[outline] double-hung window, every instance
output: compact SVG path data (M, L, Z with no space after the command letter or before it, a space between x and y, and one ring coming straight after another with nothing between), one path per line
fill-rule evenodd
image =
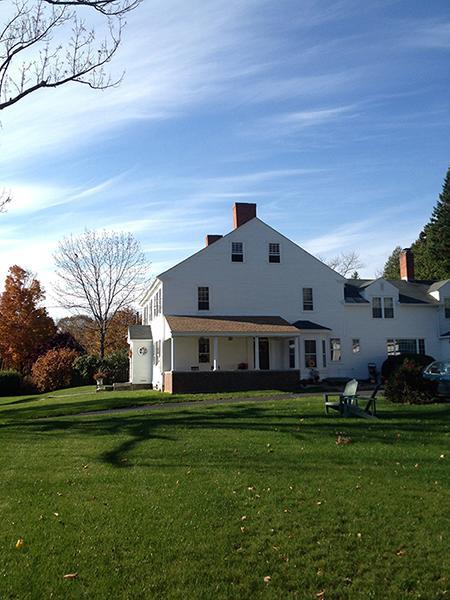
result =
M210 342L209 338L199 338L198 343L198 359L199 363L210 363Z
M341 359L341 342L340 338L331 338L330 341L330 357L331 361L340 361Z
M450 297L446 297L445 299L444 297L444 314L446 319L450 319Z
M158 340L155 342L154 349L154 364L156 365L160 362L161 352L161 342L162 341Z
M244 257L243 244L242 242L232 242L231 247L231 261L234 262L243 262Z
M316 340L304 340L304 346L305 368L317 368L317 357L316 344Z
M394 303L392 297L372 297L372 314L373 318L382 318L389 319L394 318Z
M281 258L280 249L280 244L278 243L269 243L269 248L268 257L269 263L280 263L281 261L280 256Z
M303 289L303 311L312 311L314 310L313 299L313 288L307 287Z
M393 356L403 354L425 354L425 339L422 338L418 339L413 338L409 339L406 338L402 339L387 339L387 352L388 356Z
M352 338L352 353L355 354L359 353L360 351L360 339L358 339L354 338L353 340Z
M209 302L209 287L201 286L199 287L198 288L198 310L209 310L210 307Z

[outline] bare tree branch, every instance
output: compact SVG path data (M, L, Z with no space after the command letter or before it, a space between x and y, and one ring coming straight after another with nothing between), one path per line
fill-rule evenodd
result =
M364 265L361 260L359 255L355 250L350 252L343 252L340 254L328 259L320 258L323 262L343 276L346 277L353 272L355 272L359 269L365 266Z
M7 208L7 204L11 201L11 198L9 194L4 190L0 192L0 213L5 212L6 212Z
M124 74L114 80L106 73L106 66L116 53L121 42L123 28L125 24L124 17L127 13L137 7L141 0L0 0L2 4L8 3L10 13L0 31L0 110L10 107L35 91L45 88L54 88L73 82L84 84L94 89L104 89L118 85ZM103 16L106 30L104 39L98 39L95 30L88 26L81 14L94 10Z
M96 322L101 357L104 353L105 340L109 325L117 312L132 305L143 291L147 282L146 277L148 266L138 241L130 234L125 233L85 231L82 236L65 238L59 245L54 257L58 282L55 287L56 293L61 306L75 313L89 314Z

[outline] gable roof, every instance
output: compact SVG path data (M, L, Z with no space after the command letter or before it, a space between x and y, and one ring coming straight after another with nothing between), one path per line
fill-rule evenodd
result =
M275 335L298 335L298 330L284 319L278 316L200 316L170 315L165 317L173 334L191 334L210 335L214 334L223 335L234 334Z
M247 221L237 228L233 229L212 244L205 246L198 251L182 260L165 271L157 275L156 279L161 279L168 273L192 258L210 250L213 246L216 250L219 245L227 242L227 238L237 231L241 231L257 222L272 231L307 255L327 269L328 269L335 275L337 279L344 281L344 277L330 267L325 263L310 253L293 241L257 217L255 217Z
M399 292L399 302L402 304L428 304L433 305L438 304L437 299L430 295L429 291L433 282L422 280L409 281L401 280L386 279L387 282L396 288ZM344 290L345 294L345 302L349 304L362 303L369 303L363 297L360 292L367 288L376 280L347 280ZM443 282L434 282L438 284Z

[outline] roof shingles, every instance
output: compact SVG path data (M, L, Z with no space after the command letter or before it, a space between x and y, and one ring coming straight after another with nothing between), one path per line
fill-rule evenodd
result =
M261 335L265 334L276 335L291 335L298 334L298 330L284 319L278 316L200 316L170 315L165 317L173 334L242 334L246 334Z

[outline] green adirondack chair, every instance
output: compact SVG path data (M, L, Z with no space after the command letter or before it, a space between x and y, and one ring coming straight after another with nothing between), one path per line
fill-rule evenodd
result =
M358 390L358 380L353 379L348 381L342 393L341 394L331 393L324 393L325 409L326 413L329 414L329 409L337 410L341 416L348 416L350 406L358 406L357 388Z

